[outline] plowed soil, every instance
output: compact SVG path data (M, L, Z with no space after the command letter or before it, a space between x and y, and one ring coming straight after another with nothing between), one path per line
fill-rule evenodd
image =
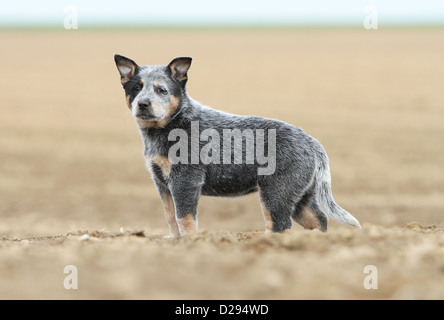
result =
M0 107L0 299L296 299L444 299L444 254L444 90L444 33L442 29L366 29L198 30L85 30L1 31ZM199 233L177 239L165 239L168 232L160 199L144 165L142 142L135 123L128 110L113 59L113 53L126 54L140 64L166 64L176 56L191 56L195 59L189 73L188 91L191 97L207 105L233 113L277 118L302 128L321 142L329 155L335 199L362 223L362 230L352 229L331 221L328 232L303 230L298 224L284 234L263 234L264 223L257 194L235 199L202 198L199 205ZM64 289L64 267L72 264L78 269L78 290ZM365 267L371 265L377 268L377 289L365 289Z

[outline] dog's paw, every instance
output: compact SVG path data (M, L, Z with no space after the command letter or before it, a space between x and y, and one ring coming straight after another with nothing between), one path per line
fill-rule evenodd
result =
M164 239L174 239L180 237L178 236L173 234L169 234L171 235L164 236Z

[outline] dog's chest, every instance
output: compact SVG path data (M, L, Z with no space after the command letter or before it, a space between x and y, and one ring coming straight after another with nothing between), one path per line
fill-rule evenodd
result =
M169 161L167 157L161 155L149 156L151 155L147 155L145 156L146 162L146 166L152 177L162 183L166 184L169 179L171 172L172 165L170 161Z

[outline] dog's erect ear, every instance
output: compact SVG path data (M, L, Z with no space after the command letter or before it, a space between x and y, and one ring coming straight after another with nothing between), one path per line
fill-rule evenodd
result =
M121 77L121 83L124 84L130 80L134 75L138 66L134 61L126 57L116 54L115 53L114 58L116 65Z
M182 83L185 83L188 78L187 77L187 72L191 66L192 58L188 57L180 57L173 59L169 64L167 68L167 69L170 73L173 79L174 79Z

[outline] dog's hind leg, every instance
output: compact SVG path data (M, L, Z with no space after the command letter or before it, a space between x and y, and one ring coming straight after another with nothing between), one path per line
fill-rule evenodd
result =
M261 202L262 210L264 215L266 232L281 232L292 227L292 223L291 219L292 213L292 206L285 195L277 193L276 189L260 187L259 190L259 194Z
M327 231L328 223L328 217L322 212L317 204L314 202L309 205L307 205L300 207L298 205L294 212L293 217L294 221L298 223L306 229L318 229L322 231Z
M322 231L326 231L328 226L328 217L320 208L316 201L315 195L312 188L310 188L296 205L294 209L292 217L294 221L298 223L306 229L319 229Z

